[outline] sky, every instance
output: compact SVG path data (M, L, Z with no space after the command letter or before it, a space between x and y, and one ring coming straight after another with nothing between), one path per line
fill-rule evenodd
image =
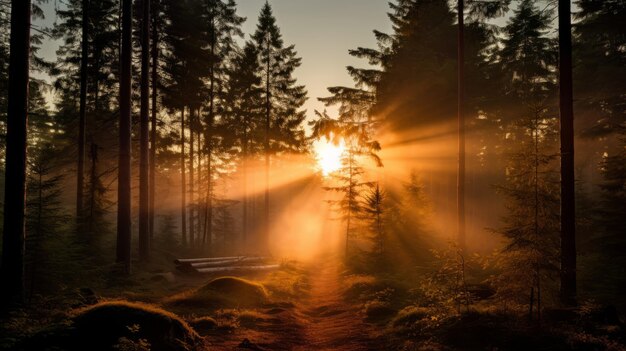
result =
M326 88L330 86L345 85L352 85L352 81L344 68L349 65L362 66L366 64L363 60L355 59L348 54L348 50L361 46L373 48L376 44L372 31L376 29L386 32L391 32L391 25L386 14L388 10L388 0L270 0L286 45L295 44L295 48L302 60L302 65L295 73L298 83L307 87L309 99L305 106L309 118L314 117L314 110L321 110L325 108L316 98L328 96ZM248 18L242 28L248 39L255 29L259 13L266 0L238 0L239 15ZM62 2L57 0L48 2L45 6L47 19L38 25L50 26L55 22L54 7ZM46 42L40 51L46 59L54 60L58 43Z

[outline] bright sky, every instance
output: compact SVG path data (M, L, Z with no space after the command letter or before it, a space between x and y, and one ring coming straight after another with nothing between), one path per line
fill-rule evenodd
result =
M349 65L364 65L363 61L349 57L348 50L361 46L373 47L375 42L372 30L376 29L389 32L391 27L387 16L388 0L269 0L287 45L295 44L297 52L303 60L302 66L295 72L299 82L307 87L309 94L309 100L305 106L309 117L314 116L314 109L323 110L324 106L316 98L327 96L327 87L338 85L351 85L352 81L344 68ZM266 0L238 0L239 14L248 19L243 27L247 39L255 29L259 13ZM61 1L51 1L45 4L47 17L45 24L49 26L55 21L54 8ZM57 43L47 42L40 52L48 59L54 60Z

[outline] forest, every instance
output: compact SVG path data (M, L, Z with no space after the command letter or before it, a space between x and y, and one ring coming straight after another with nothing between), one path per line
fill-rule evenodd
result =
M30 351L49 350L199 351L208 350L626 350L626 1L620 0L211 0L0 0L0 192L2 229L0 275L0 350ZM334 77L338 65L347 80ZM317 97L317 84L328 88Z

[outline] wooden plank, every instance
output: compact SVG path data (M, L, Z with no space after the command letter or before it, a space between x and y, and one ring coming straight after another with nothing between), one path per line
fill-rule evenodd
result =
M261 257L249 257L235 260L216 261L212 262L192 263L191 267L196 269L201 268L218 267L227 266L240 265L246 263L261 262L267 260L267 258Z
M242 259L246 256L235 256L233 257L220 257L206 258L184 259L178 259L174 260L175 265L176 264L189 264L205 262L220 261L221 261Z
M280 268L280 265L276 264L277 265L271 265L249 266L237 266L223 267L205 268L197 269L198 273L206 274L215 273L227 272L246 271L257 271L272 270Z

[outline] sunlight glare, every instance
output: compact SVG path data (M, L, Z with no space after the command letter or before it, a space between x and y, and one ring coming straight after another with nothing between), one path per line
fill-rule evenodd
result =
M319 139L314 142L314 147L317 163L319 169L325 177L338 170L341 168L341 161L342 155L345 150L345 146L343 140L336 144L331 141L324 138L325 139Z

